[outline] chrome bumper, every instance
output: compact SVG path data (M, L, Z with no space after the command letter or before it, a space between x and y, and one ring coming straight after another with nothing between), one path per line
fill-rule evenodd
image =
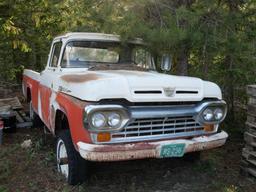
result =
M224 145L228 136L226 132L223 131L210 136L205 136L195 137L191 139L180 139L159 141L149 142L142 142L126 144L104 144L100 145L94 144L89 144L82 142L77 142L78 149L80 154L84 159L92 161L117 161L137 159L152 158L161 158L160 153L162 146L170 144L177 144L181 143L185 144L185 153L205 150L215 148Z

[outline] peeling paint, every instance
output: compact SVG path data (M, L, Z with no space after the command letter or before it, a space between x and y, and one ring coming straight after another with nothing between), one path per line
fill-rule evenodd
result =
M84 141L82 142L90 143L92 142L90 136L88 132L84 127L83 120L84 116L84 107L89 104L88 103L62 93L57 93L56 98L56 100L62 112L63 110L68 118L68 121L72 139L73 142L75 147L77 147L75 144L79 141Z
M160 155L161 147L165 145L182 143L186 145L185 149L185 153L205 150L215 148L224 145L228 136L226 132L223 131L214 135L208 136L203 136L197 137L190 139L182 139L170 140L151 142L142 142L130 144L106 145L101 145L89 144L81 142L77 143L79 151L82 157L88 160L93 161L119 161L135 159L150 158L161 158Z
M79 83L93 81L97 80L103 77L99 76L101 75L95 74L90 73L88 74L81 74L65 75L61 76L61 79L67 82L74 83Z

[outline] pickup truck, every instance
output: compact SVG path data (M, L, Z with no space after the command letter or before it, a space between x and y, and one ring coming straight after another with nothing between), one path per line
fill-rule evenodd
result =
M171 68L171 57L167 53L156 57L149 50L144 42L140 39L135 39L125 43L116 35L96 33L68 33L57 37L53 40L47 64L44 70L40 73L30 70L24 70L23 79L23 93L30 105L30 117L34 123L42 122L56 138L56 155L58 171L64 176L69 184L74 185L82 182L88 177L88 164L92 161L118 161L149 158L162 158L181 157L188 153L192 154L224 145L228 136L226 132L221 130L219 126L226 116L227 110L226 103L222 99L221 89L214 83L191 77L170 75L166 74ZM157 72L156 66L161 69L164 73Z

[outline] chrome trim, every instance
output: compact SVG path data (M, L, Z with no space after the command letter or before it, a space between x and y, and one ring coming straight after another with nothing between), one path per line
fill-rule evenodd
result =
M118 131L124 127L125 127L129 120L130 119L131 119L129 111L125 108L120 105L89 105L85 107L84 118L84 125L89 131L94 132L110 132ZM94 128L90 120L91 116L96 112L101 112L104 114L112 112L116 112L120 114L122 118L122 122L121 122L120 126L116 127L110 127L98 128Z
M186 137L205 134L209 134L217 131L218 124L223 121L226 115L227 110L226 106L226 102L222 100L216 101L206 101L196 104L183 105L157 106L130 106L126 108L120 105L90 105L85 108L85 116L87 124L85 126L91 133L92 142L97 143L97 134L94 132L111 132L112 135L116 135L121 133L127 129L137 128L139 127L130 127L133 122L137 120L149 119L164 118L166 119L171 118L178 120L180 118L184 117L188 117L194 121L195 125L189 127L183 127L182 129L187 128L185 129L201 128L201 130L190 131L180 132L182 133L168 134L153 135L143 136L129 137L129 139L119 138L118 140L117 138L105 143L113 143L130 142L151 140L166 139L180 137ZM121 110L127 115L124 123L119 128L113 129L97 129L99 130L92 129L90 124L88 124L90 118L90 114L96 111L103 111L105 110L112 111ZM202 112L208 107L223 107L225 113L223 117L220 121L214 121L208 122L204 121L202 117ZM215 128L213 132L206 132L202 130L205 124L214 124ZM162 127L174 125L177 131L180 125L175 122L175 124L167 124L163 123L157 126L162 126Z
M227 113L227 105L225 101L223 100L219 100L221 101L210 102L206 103L208 104L206 105L201 108L200 109L199 113L196 118L197 121L203 124L215 124L219 123L218 124L222 122L225 118ZM223 116L220 120L211 121L207 121L203 119L202 114L206 108L209 108L207 107L214 108L223 108L224 115Z
M204 131L204 126L195 121L191 115L187 117L177 118L161 118L156 120L152 119L143 120L137 119L133 122L129 123L122 131L113 133L111 135L111 141L107 142L97 142L97 134L91 134L94 142L98 144L102 143L124 143L144 141L148 141L178 138L198 136L211 134L216 132L218 128L218 125L215 125L213 131L208 132ZM174 123L167 123L172 122Z
M212 106L210 107L219 106L224 106L225 110L224 109L225 114L221 120L217 121L209 122L213 124L219 123L223 120L224 120L226 113L226 102L222 100L219 101L208 101L197 104L185 105L179 106L181 105L169 106L134 106L127 108L130 112L133 119L147 118L168 117L190 116L192 116L195 118L204 111L207 107ZM202 119L198 118L197 120L200 120L201 124L202 123L206 122Z
M112 140L108 142L97 142L97 135L95 134L91 134L93 140L95 144L106 144L125 143L135 142L146 141L162 140L167 139L181 138L186 137L191 137L203 135L208 135L211 133L206 133L203 131L199 131L195 132L188 134L179 133L171 135L161 135L151 136L147 136L139 137L141 136L135 137L129 137L129 139L120 138Z

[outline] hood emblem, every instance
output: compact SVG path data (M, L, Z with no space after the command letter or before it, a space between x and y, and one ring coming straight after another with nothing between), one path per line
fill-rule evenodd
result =
M174 95L175 89L176 88L167 87L165 88L163 88L165 96L170 97L172 97Z

